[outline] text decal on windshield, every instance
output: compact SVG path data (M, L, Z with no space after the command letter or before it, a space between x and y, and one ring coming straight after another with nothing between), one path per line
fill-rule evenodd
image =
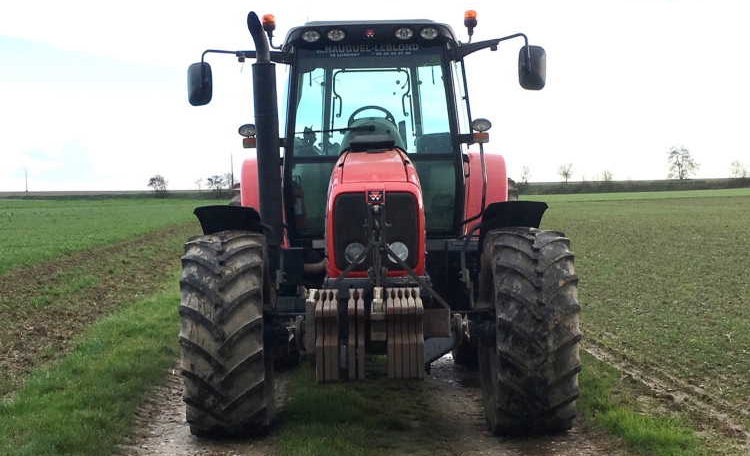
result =
M316 54L331 57L346 57L369 56L395 56L410 55L414 52L419 51L420 47L419 44L411 43L389 44L378 44L365 43L361 44L351 44L329 45L320 50L316 50Z

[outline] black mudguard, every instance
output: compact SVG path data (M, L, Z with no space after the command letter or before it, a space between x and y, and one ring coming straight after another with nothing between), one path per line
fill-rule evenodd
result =
M526 201L507 201L505 202L498 202L490 204L485 210L481 222L481 229L479 249L481 253L485 234L494 229L509 227L532 227L539 228L544 213L549 206L544 202Z
M224 205L214 205L195 208L194 213L199 220L204 234L208 235L222 231L229 230L248 231L261 233L264 232L264 227L261 221L259 213L253 208L249 207Z

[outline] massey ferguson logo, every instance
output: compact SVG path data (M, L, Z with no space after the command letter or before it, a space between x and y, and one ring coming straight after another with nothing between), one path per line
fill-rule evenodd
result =
M366 198L368 204L373 205L379 205L384 203L384 190L368 190Z

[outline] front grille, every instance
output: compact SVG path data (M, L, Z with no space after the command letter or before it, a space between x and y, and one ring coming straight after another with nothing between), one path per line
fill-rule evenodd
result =
M334 244L337 269L345 269L348 265L344 255L345 246L353 242L359 242L367 247L369 240L369 234L366 229L368 210L364 193L347 193L337 196L334 208ZM386 192L384 210L388 225L385 229L385 238L389 244L396 241L402 242L409 248L409 254L406 262L412 269L416 266L418 258L418 217L416 199L413 194L405 192ZM366 270L369 265L369 259L352 269L358 271ZM390 269L396 270L401 269L397 264L386 259L385 264Z

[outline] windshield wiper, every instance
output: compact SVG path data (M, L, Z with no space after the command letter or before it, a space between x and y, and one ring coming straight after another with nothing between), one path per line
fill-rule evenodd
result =
M369 125L368 126L364 126L348 127L331 129L323 130L307 130L300 132L295 132L294 135L309 133L324 133L335 132L356 131L360 132L364 131L368 131L370 132L375 131L375 126Z

